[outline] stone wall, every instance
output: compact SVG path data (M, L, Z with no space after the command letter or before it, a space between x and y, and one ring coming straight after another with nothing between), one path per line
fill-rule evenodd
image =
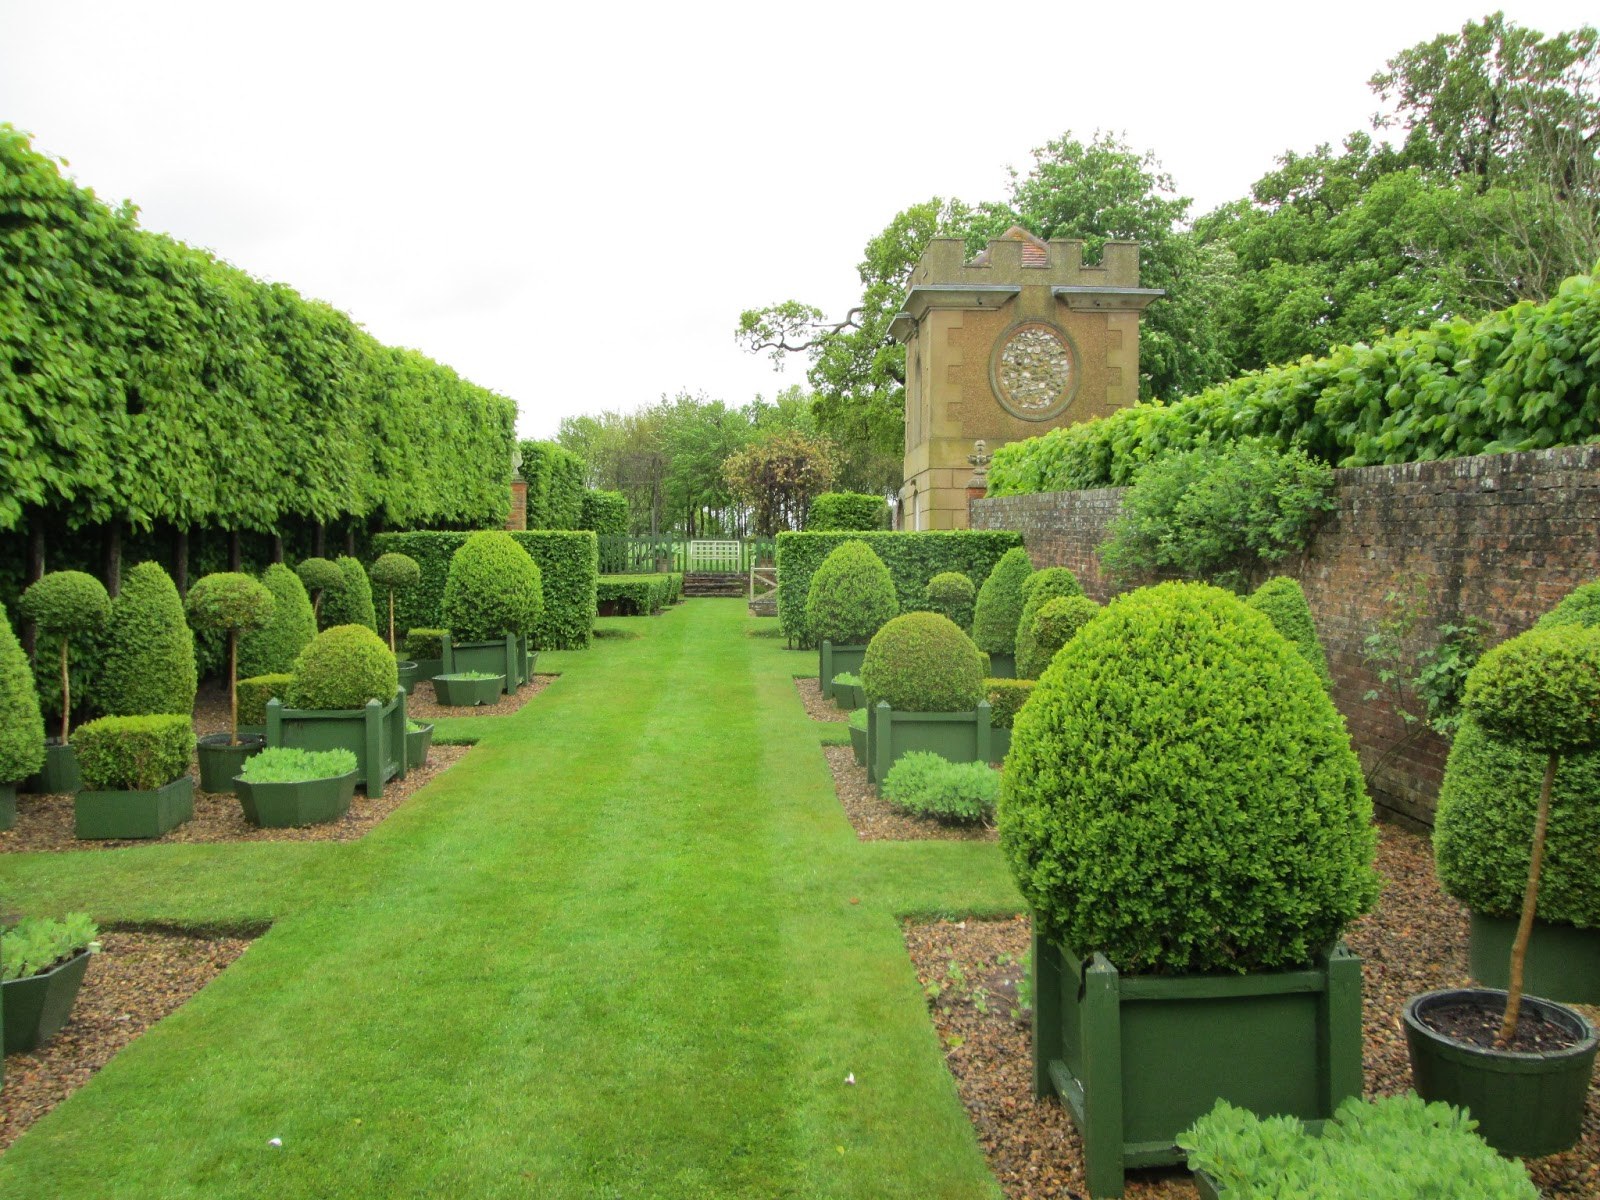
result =
M1309 553L1277 568L1302 582L1335 677L1335 701L1346 717L1374 799L1388 815L1407 823L1430 824L1449 743L1418 725L1408 729L1387 697L1363 698L1380 685L1364 658L1364 642L1388 612L1385 595L1397 587L1425 586L1423 610L1408 650L1414 654L1432 643L1437 625L1475 615L1488 622L1490 645L1526 628L1578 584L1600 577L1600 445L1336 471L1336 508L1321 525ZM1063 565L1076 571L1088 592L1102 602L1117 589L1100 571L1095 553L1120 505L1120 488L974 500L972 528L1020 530L1036 566ZM1403 707L1420 712L1420 703L1409 697Z

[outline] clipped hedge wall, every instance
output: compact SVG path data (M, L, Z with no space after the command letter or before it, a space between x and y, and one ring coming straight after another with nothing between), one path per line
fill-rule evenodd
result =
M601 543L601 559L600 568L602 573L625 573L627 566L627 545L620 541L629 534L629 506L625 495L618 491L586 489L582 495L581 515L577 528L595 532Z
M544 614L534 630L534 647L547 650L582 649L590 645L597 600L598 542L592 531L513 531L512 538L527 551L539 567L544 599ZM468 537L468 532L421 532L378 533L372 541L375 553L401 552L415 559L422 572L418 585L396 596L396 624L401 629L442 627L440 610L451 557Z
M812 645L805 613L812 575L832 550L846 541L861 540L871 547L891 573L901 613L932 609L926 598L926 585L933 576L948 571L960 572L975 580L985 579L1006 550L1023 546L1022 534L1011 531L980 531L961 530L912 532L874 531L840 532L782 532L777 535L778 614L782 631L791 644Z
M523 455L521 474L527 485L527 529L532 530L574 530L582 527L586 466L583 459L555 443L546 441L524 440L518 445Z
M105 716L85 724L75 731L72 740L85 790L155 790L185 775L197 743L189 714Z
M600 577L597 588L597 604L615 602L618 606L618 615L651 615L681 598L682 575L674 573L643 575L613 575Z
M888 523L888 509L886 500L882 496L845 492L830 492L817 496L812 500L805 525L806 530L812 532L884 530Z

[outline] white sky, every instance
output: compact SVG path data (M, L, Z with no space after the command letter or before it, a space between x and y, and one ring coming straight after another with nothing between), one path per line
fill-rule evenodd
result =
M1136 149L1153 149L1198 213L1245 192L1285 148L1303 151L1362 127L1377 105L1364 81L1397 51L1482 16L1491 4L1466 2L1011 4L929 2L600 4L370 3L0 0L0 113L106 200L134 199L146 224L345 310L384 342L412 346L518 401L523 435L552 437L563 415L635 407L684 389L739 403L804 379L799 362L781 374L733 344L739 311L792 296L841 312L858 294L854 269L864 245L898 210L933 195L1003 199L1007 164L1026 169L1033 148L1065 132L1120 131ZM1594 0L1506 0L1510 19L1550 34L1596 20Z

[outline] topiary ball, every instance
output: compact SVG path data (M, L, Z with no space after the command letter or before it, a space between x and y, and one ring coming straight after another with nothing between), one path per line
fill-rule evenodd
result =
M1536 621L1533 628L1542 629L1566 625L1578 625L1589 627L1600 625L1600 579L1578 586L1549 611Z
M1033 625L1039 610L1052 599L1083 596L1083 590L1076 577L1069 569L1062 567L1050 567L1035 572L1024 580L1022 586L1023 604L1019 617L1015 640L1016 669L1020 677L1035 678L1049 662L1051 655L1041 654L1034 641ZM1024 662L1029 668L1024 671Z
M812 574L806 601L806 627L815 645L827 640L835 645L859 645L867 643L899 610L891 574L882 561L863 540L851 539L834 548Z
M1000 558L978 592L973 618L972 637L979 648L991 654L1014 654L1016 634L1024 601L1022 589L1024 583L1034 572L1026 549L1014 546Z
M495 641L509 634L525 635L537 624L544 610L540 570L524 548L504 531L482 531L471 534L451 558L441 608L441 619L457 642Z
M172 579L157 562L141 562L126 573L118 597L113 601L97 691L100 708L108 715L192 714L197 690L197 672L193 637L185 619L184 604Z
M323 557L311 557L300 562L295 569L298 577L308 592L314 593L342 587L344 582L344 576L339 567L332 561Z
M1531 629L1487 651L1467 676L1462 699L1463 708L1487 735L1517 747L1549 755L1564 755L1588 751L1600 747L1600 630L1574 624Z
M971 712L983 698L985 659L965 633L947 618L935 613L915 612L895 617L884 625L868 644L860 674L870 707L884 701L897 711L922 712Z
M1278 575L1262 583L1246 602L1252 608L1266 616L1281 635L1291 642L1317 673L1325 688L1331 690L1332 682L1324 650L1319 640L1312 615L1303 590L1297 580Z
M325 589L318 618L325 629L344 624L360 624L376 632L376 612L370 583L365 569L358 559L350 556L342 556L334 562L340 576L339 585Z
M80 571L59 571L46 574L27 588L20 597L19 608L23 616L33 621L46 633L69 636L98 629L109 619L111 611L110 596L97 578Z
M1019 678L1038 679L1049 666L1060 649L1100 612L1100 606L1087 596L1075 595L1052 598L1033 614L1026 643L1019 635L1016 663Z
M270 619L260 627L244 632L239 643L239 672L242 677L288 672L298 655L316 634L316 622L307 590L298 575L281 563L267 566L261 578L262 584L274 598L274 607Z
M235 632L260 627L271 618L275 602L272 595L262 583L243 573L224 572L205 575L190 588L186 601L186 611L190 624L198 629Z
M33 676L26 657L2 609L0 609L0 783L16 783L39 770L45 761L45 732Z
M362 625L343 625L320 632L307 646L294 663L293 678L286 690L286 703L292 708L338 710L362 708L371 699L386 704L393 698L399 681L396 660L375 632Z
M1261 615L1224 590L1200 584L1169 583L1129 593L1111 602L1062 649L1015 720L998 813L1002 849L1044 935L1082 959L1098 951L1124 972L1173 973L1267 971L1307 965L1377 899L1379 880L1372 866L1376 838L1370 801L1342 719L1310 667Z
M971 629L977 589L970 578L961 572L950 571L937 574L928 581L924 591L924 599L930 610L945 616L963 630Z
M389 552L382 555L374 562L370 572L371 581L386 589L403 590L416 585L421 579L421 567L413 557L397 552Z

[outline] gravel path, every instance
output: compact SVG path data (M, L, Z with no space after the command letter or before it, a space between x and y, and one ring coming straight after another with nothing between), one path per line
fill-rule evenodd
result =
M795 682L807 714L810 719L831 722L847 722L849 714L847 710L840 709L832 700L824 698L821 693L820 685L815 677L796 677Z
M857 765L851 746L823 746L823 750L833 775L838 798L860 840L995 840L997 833L993 826L948 824L925 816L905 812L881 798L876 787L868 782L866 768Z

